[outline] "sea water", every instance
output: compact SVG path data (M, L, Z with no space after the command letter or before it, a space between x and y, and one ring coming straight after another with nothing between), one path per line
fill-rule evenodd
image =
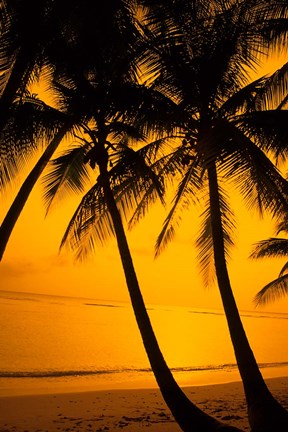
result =
M130 304L92 299L55 296L48 295L0 291L0 395L29 393L41 390L47 392L87 389L151 387L156 386ZM179 385L195 385L240 380L223 310L210 310L162 305L147 305L147 309L162 352ZM288 324L288 314L277 313L242 311L241 316L245 330L264 377L285 376L288 372L288 348L287 344Z

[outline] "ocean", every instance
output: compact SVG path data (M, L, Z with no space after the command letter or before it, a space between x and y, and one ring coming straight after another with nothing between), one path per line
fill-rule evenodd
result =
M83 389L143 388L156 386L141 340L132 309L129 303L123 303L92 299L67 297L27 293L0 291L0 395L23 394L38 392L73 391ZM179 385L200 385L240 380L223 310L214 310L162 305L147 305L149 315L163 354ZM288 348L287 344L288 324L288 314L257 311L241 311L242 320L251 345L264 377L288 376Z

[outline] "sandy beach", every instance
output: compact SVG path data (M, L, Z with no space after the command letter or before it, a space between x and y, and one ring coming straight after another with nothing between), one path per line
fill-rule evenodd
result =
M112 432L122 430L133 432L148 430L152 432L177 432L181 430L173 420L158 390L154 389L131 389L129 390L117 390L83 391L71 393L63 393L17 396L1 396L0 401L0 432L47 432L90 431L97 432L108 431ZM202 386L184 387L185 391L191 400L208 413L220 420L237 426L245 431L249 431L242 385L239 381L230 383ZM267 384L277 399L288 408L288 377L268 379Z

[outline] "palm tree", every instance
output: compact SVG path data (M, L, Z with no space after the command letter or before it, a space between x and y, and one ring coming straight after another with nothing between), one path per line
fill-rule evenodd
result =
M90 167L97 170L99 174L95 183L82 199L63 237L62 246L68 241L74 250L75 248L80 259L93 249L96 241L104 242L108 235L115 235L134 313L151 367L164 399L177 422L183 431L196 431L239 430L234 427L226 425L207 415L191 402L177 384L162 355L143 300L123 225L120 208L124 216L139 190L154 190L160 198L162 194L161 182L148 167L142 155L150 155L149 147L136 152L127 146L127 138L140 140L147 127L143 119L144 112L147 116L148 104L143 103L143 90L141 86L122 83L122 91L118 82L116 87L106 75L105 82L105 91L103 91L103 81L87 83L85 97L85 108L89 114L96 113L88 124L82 122L83 134L78 136L79 144L53 161L51 171L43 178L46 185L46 200L49 207L56 195L64 189L74 189L73 185L81 183L79 166L89 163ZM63 83L57 86L63 97L61 106L67 103L66 111L70 112L70 107L76 107L81 110L79 94L83 97L84 85L67 88ZM134 181L134 192L129 189L128 195L124 196L122 185L132 177ZM137 100L137 90L140 90L142 110L131 102ZM122 196L122 206L117 207L114 194ZM73 170L72 159L77 168ZM150 200L156 198L150 195Z
M160 387L164 397L177 420L178 418L183 430L200 430L204 431L208 429L211 430L222 428L227 428L227 426L219 425L219 423L196 408L185 396L177 385L175 389L175 382L168 368L165 373L165 366L160 360L161 367L157 370L156 361L153 365L153 370L156 368L158 382L164 385L166 382L165 388ZM106 173L103 165L107 159L105 145L109 147L109 142L103 141L104 132L99 134L97 130L97 143L100 144L100 154L96 156L93 150L90 154L89 161L96 166L102 166L102 178L100 183L106 195L105 199L109 200L108 186L106 180L104 181ZM133 303L134 308L138 306L138 309L135 309L135 314L141 322L141 311L144 313L143 318L147 325L147 329L149 330L149 324L145 321L147 313L143 312L144 303L141 300L141 293L135 290ZM127 280L132 284L133 280L135 281L131 268L127 264L125 272ZM124 255L122 259L128 256L128 264L131 264L130 256L124 246L122 250ZM143 337L148 345L151 337L151 342L153 345L154 340L150 333L149 339ZM114 215L112 218L117 227L117 217ZM113 212L113 207L110 201L109 207L109 211ZM118 232L118 237L121 241L121 231ZM172 377L173 381L167 380L169 376ZM164 380L160 380L162 376L166 376ZM105 125L102 124L102 129L105 130ZM152 359L157 360L151 355L150 362ZM155 356L161 360L161 356ZM132 285L128 288L134 289ZM99 122L102 119L96 118ZM93 133L91 139L93 143ZM230 430L235 430L235 428L230 428ZM107 163L106 165L106 172L107 170ZM104 183L102 186L102 180ZM74 180L74 185L76 184Z
M109 44L117 41L118 47L125 42L128 50L128 40L131 46L136 43L135 39L136 35L131 19L131 10L133 2L121 0L108 0L101 6L90 0L85 0L81 4L76 0L56 2L52 0L44 0L40 2L36 0L13 0L1 2L0 13L0 109L0 143L3 139L1 135L10 116L13 102L19 97L23 97L30 85L40 78L49 85L55 76L72 67L88 73L91 62L95 62L99 53L98 46L107 48L106 55L108 59L109 52ZM4 187L14 174L7 171L4 163L0 163L0 186ZM7 147L1 148L1 158L9 158L10 166L14 163L11 159L14 153L12 143Z
M83 180L88 175L84 164L88 162L92 168L99 168L99 175L96 185L89 196L96 190L97 203L101 206L103 199L110 215L108 221L116 235L129 291L136 318L152 368L164 398L180 427L185 431L213 431L220 430L235 431L239 429L224 424L209 416L194 405L176 383L161 353L148 316L139 287L121 219L110 184L110 173L108 169L109 154L114 150L114 143L110 141L110 136L116 138L123 135L122 148L125 148L125 135L133 135L135 128L144 116L139 111L139 101L143 113L149 114L149 104L143 103L143 88L130 82L130 73L119 73L120 66L128 68L129 62L122 59L116 43L111 56L105 58L102 52L98 52L105 62L99 60L97 66L90 67L89 74L80 74L76 68L72 68L68 71L58 69L54 85L55 92L60 94L59 102L60 112L58 118L54 110L41 105L40 114L53 116L51 122L45 122L40 118L33 119L32 126L30 122L21 122L23 129L17 130L12 126L18 124L23 115L19 109L15 109L15 121L11 112L3 134L11 143L12 132L18 131L27 143L36 141L39 125L47 129L46 135L53 138L43 154L43 158L26 180L21 191L21 198L16 197L17 207L23 204L38 176L65 134L71 131L81 139L81 146L72 146L65 155L59 157L54 163L54 169L47 175L48 189L46 195L49 208L55 193L59 191L64 184L71 189L81 190ZM161 194L161 183L138 157L134 157L132 162L136 163L134 170L141 172L148 187L152 179L158 188L158 194ZM131 165L132 149L126 159L131 169ZM81 231L75 230L76 239L81 238ZM32 128L32 137L24 137L28 130L28 134ZM83 133L89 136L89 141L82 138ZM133 136L139 140L143 132ZM26 109L29 105L24 103L22 108ZM106 233L104 226L100 234ZM98 210L90 206L90 210ZM136 99L136 104L130 103Z
M46 105L44 102L26 92L25 96L17 100L11 105L9 117L7 120L5 128L2 132L2 141L1 146L10 148L5 156L5 165L8 172L7 178L13 178L21 168L23 164L26 164L26 160L31 158L39 147L39 143L44 141L49 143L45 149L37 162L24 181L1 224L0 229L0 261L2 260L7 244L17 221L33 188L56 150L64 138L71 130L74 125L71 120L55 109ZM25 125L34 125L27 128Z
M275 279L263 287L256 295L254 300L257 305L265 305L270 302L281 298L288 294L288 274L287 276L288 263L286 262L280 271L279 276ZM252 252L250 256L252 258L256 258L287 257L288 253L288 242L287 238L273 237L261 241L255 244ZM287 233L288 229L287 221L285 220L282 222L278 223L277 228L276 235L278 235L282 232Z
M23 164L34 154L35 146L46 133L47 128L40 127L39 116L37 126L29 138L25 136L25 147L23 143L23 137L19 129L28 118L31 125L31 114L33 118L37 112L44 109L44 104L30 95L26 87L42 75L53 93L53 80L67 71L88 71L92 64L99 61L104 51L107 62L111 43L116 44L123 52L123 46L129 50L128 39L131 46L136 45L136 33L132 24L132 14L129 2L117 1L108 1L96 11L93 3L93 14L89 14L92 5L88 0L80 7L78 2L69 2L69 6L63 2L59 4L50 1L40 2L29 0L29 4L25 2L16 2L4 3L0 17L2 28L0 39L2 43L1 62L1 69L3 73L1 77L0 122L0 148L1 152L0 171L0 185L4 188L13 178ZM25 180L4 219L0 228L0 261L1 261L12 231L33 188L65 135L72 131L74 125L80 122L79 118L72 121L61 114L57 122L57 131L54 117L54 133L47 137L48 143L43 153ZM50 122L52 108L46 105ZM37 20L34 27L30 19ZM124 61L117 66L123 69ZM59 112L55 109L53 113L59 116ZM32 16L30 10L35 11Z
M230 234L233 227L233 215L229 207L224 189L225 183L233 181L244 197L249 206L258 206L261 212L266 208L274 215L287 213L287 183L267 156L265 151L272 150L280 140L282 149L287 142L287 132L283 129L288 119L287 112L255 107L255 95L265 92L265 77L248 84L248 70L257 65L259 52L267 50L267 34L279 37L283 29L272 28L279 16L276 2L239 1L185 2L179 1L159 2L154 7L148 2L152 10L143 26L143 33L147 36L148 54L143 59L148 75L155 75L154 88L173 99L183 113L179 126L183 141L173 153L159 160L154 166L160 176L183 173L172 207L156 244L156 255L172 238L180 218L178 212L201 196L207 199L201 236L198 241L200 261L205 272L214 260L217 279L235 353L247 400L249 421L253 431L282 431L288 428L288 413L272 396L264 381L245 333L234 297L227 268L228 247L233 243Z
M57 19L55 13L55 3L50 0L39 2L37 0L19 1L10 0L1 2L1 12L0 16L1 26L0 40L1 44L0 64L1 70L1 78L0 87L1 93L0 106L1 110L0 125L0 132L5 125L12 104L16 97L24 94L29 84L36 80L41 70L46 66L46 72L51 73L50 68L51 64L48 53L54 44L54 49L61 44L62 32L57 24Z
M273 105L276 110L287 109L287 92L283 93L282 89L286 79L288 64L285 64L278 70L273 73L267 80L267 84L265 87L263 92L258 96L257 104L262 103L263 105L263 95L269 106ZM285 263L280 272L278 277L263 287L256 295L254 299L256 306L261 305L265 305L271 301L274 301L287 294L287 263ZM250 256L253 259L269 257L285 257L288 253L288 243L286 238L273 237L266 240L263 240L255 244L252 252ZM287 156L287 145L282 146L281 140L279 141L273 153L276 164L280 161L285 163ZM276 235L278 235L282 232L286 234L288 230L286 214L284 218L276 223Z

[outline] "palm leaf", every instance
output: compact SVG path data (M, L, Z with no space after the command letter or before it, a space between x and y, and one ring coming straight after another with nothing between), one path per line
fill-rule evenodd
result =
M258 208L261 215L266 208L274 216L279 217L287 212L288 183L264 152L259 148L247 137L235 128L233 139L225 150L223 157L222 166L223 173L225 172L224 178L232 180L243 196L248 208Z
M0 169L0 185L3 187L12 180L15 175L29 163L31 159L43 145L45 148L47 142L51 142L56 134L67 124L67 116L48 106L36 97L27 93L23 99L17 99L9 111L9 117L1 134L0 147L1 162Z
M179 184L173 200L172 206L164 222L163 227L157 239L155 247L155 256L157 257L164 249L170 241L172 241L175 235L175 228L180 224L182 211L187 210L191 204L197 202L197 193L202 183L201 174L199 174L199 168L198 161L195 159L186 169L186 173L183 169L183 176ZM171 170L170 166L168 170Z
M181 178L183 171L183 161L189 150L181 146L176 147L176 151L172 144L178 142L180 137L168 136L155 141L140 149L139 152L142 156L150 162L150 169L152 174L151 181L142 184L135 209L129 222L129 228L131 229L147 212L151 203L154 203L156 199L160 198L161 203L165 206L164 194L166 186L165 183L171 182L171 185L175 179L173 178L178 174ZM157 161L151 165L151 164L155 159ZM132 180L132 185L134 184L134 180ZM158 154L160 148L160 156Z
M231 116L243 112L247 111L251 111L251 109L255 109L256 102L255 101L255 94L258 95L259 91L263 87L263 83L266 81L266 77L260 77L260 78L252 82L241 88L224 101L224 103L220 107L218 112L226 117L227 115Z
M280 109L284 107L287 100L288 88L288 63L285 63L282 67L269 76L262 80L261 87L258 88L254 99L255 103L254 108L261 111L263 110Z
M276 228L276 232L277 236L280 232L286 232L287 234L288 230L288 221L287 217L284 217L284 219L279 221L278 222Z
M45 188L44 199L46 206L47 213L56 197L63 198L68 193L74 193L83 192L86 185L89 179L89 174L84 162L84 158L87 147L76 145L64 153L64 154L51 161L51 165L50 172L43 177L43 183Z
M254 258L275 257L280 257L287 256L288 254L288 240L283 238L268 238L270 239L263 240L255 244L253 252L250 254L250 258Z
M276 158L276 159L280 157L285 160L287 153L287 146L288 134L286 126L288 119L288 110L268 110L264 111L256 111L238 116L234 121L234 124L240 128L249 137L253 137L253 141L261 148L267 152L271 152Z
M282 268L279 273L279 277L281 277L285 274L287 273L288 269L288 262L286 262Z
M270 302L275 301L287 295L288 293L288 275L286 274L276 279L269 283L260 290L256 295L254 299L254 303L258 306L261 305L265 305Z
M76 260L84 260L94 249L96 244L103 245L110 236L114 236L114 229L105 201L101 185L97 182L84 196L81 201L70 221L62 239L60 248L67 244L76 254Z
M215 272L213 244L211 222L211 212L209 200L207 196L206 201L205 209L201 216L202 222L199 236L197 237L196 246L199 251L198 255L198 259L205 286L207 286L214 281L216 275ZM234 215L228 204L228 197L224 190L219 187L219 201L221 212L222 227L224 240L224 253L226 258L229 258L229 252L234 243L231 236L235 229L236 223L235 225Z
M196 248L198 249L197 262L199 266L203 281L204 286L207 287L213 283L216 277L215 267L214 263L213 244L212 232L211 227L211 215L209 205L209 199L206 199L206 208L200 217L202 221L200 231L196 241Z
M162 149L165 144L165 140L157 140L156 142L150 143L136 151L128 147L124 146L120 148L117 153L117 162L109 173L111 185L120 212L124 215L127 220L131 211L136 208L130 220L129 224L130 228L138 221L140 217L144 215L151 204L158 198L164 203L163 195L164 191L161 176L154 172L151 162Z

